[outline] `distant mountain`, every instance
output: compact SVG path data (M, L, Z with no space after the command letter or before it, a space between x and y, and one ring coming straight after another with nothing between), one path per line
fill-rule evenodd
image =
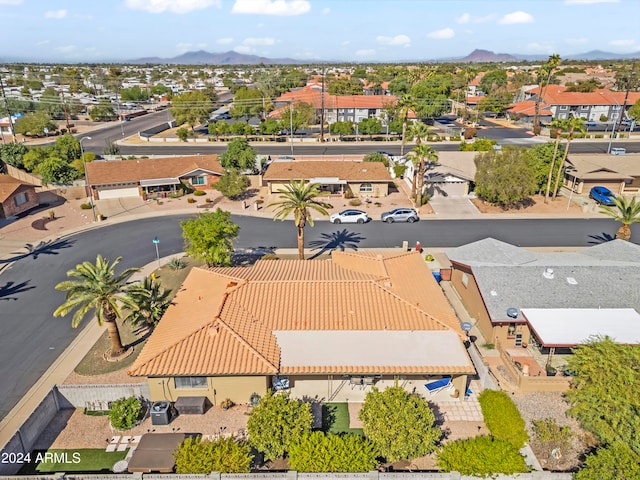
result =
M234 51L230 51L221 53L213 53L200 50L201 51L188 52L172 58L150 57L129 60L124 63L131 64L167 64L190 65L253 65L262 63L265 64L299 64L309 62L286 58L273 59L252 55L242 54Z
M479 49L476 49L468 55L457 60L460 62L474 63L513 62L517 62L518 58L513 55L509 54L499 53L497 54L491 51Z
M567 55L565 58L575 60L584 60L588 61L599 60L614 60L625 59L640 58L640 52L636 52L628 54L619 54L597 50L593 50L588 52L574 55Z

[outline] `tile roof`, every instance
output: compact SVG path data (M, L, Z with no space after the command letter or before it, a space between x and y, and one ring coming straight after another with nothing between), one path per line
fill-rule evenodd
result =
M91 184L127 183L153 179L170 178L178 178L190 172L201 169L221 175L223 170L217 159L217 155L196 155L190 156L112 161L95 161L87 163L87 174Z
M640 177L640 154L629 154L622 156L618 156L602 154L570 154L567 160L569 164L576 169L569 173L581 179L617 179L621 180L630 179L634 177Z
M4 202L8 199L14 194L22 187L34 187L34 185L21 181L10 176L5 174L0 174L0 202Z
M296 260L261 260L251 267L200 269L192 270L129 373L135 376L241 374L274 374L283 371L281 364L281 349L274 331L403 331L448 332L460 340L464 337L454 313L421 256L415 252L382 251L378 252L333 252L333 260L300 261ZM424 365L378 366L379 372L468 372L474 370L463 349L464 362L453 363L448 371L438 364L428 368ZM288 365L287 372L326 373L338 371L345 373L362 371L362 366L336 365Z
M397 97L389 95L333 95L326 92L324 94L324 109L349 108L371 108L382 109L397 102ZM286 92L274 100L275 103L290 102L302 102L311 104L316 109L321 109L323 104L321 89L307 86L299 90Z
M347 181L391 181L391 177L385 166L380 162L336 161L299 161L280 162L274 162L270 164L263 176L264 179L268 181L281 180L323 178L336 178Z
M512 114L529 115L535 115L535 101L526 100L510 105L507 109L507 111ZM552 115L551 111L541 103L539 107L539 114L545 116Z
M568 92L566 86L554 85L548 85L543 88L543 100L545 104L550 105L622 105L625 99L626 92L615 92L608 89L598 89L592 92ZM634 105L640 98L640 92L629 92L626 104L628 106ZM538 87L529 90L529 93L537 94L539 90Z

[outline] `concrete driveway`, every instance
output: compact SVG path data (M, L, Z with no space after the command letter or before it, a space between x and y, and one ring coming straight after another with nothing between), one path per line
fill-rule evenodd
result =
M435 197L428 201L435 213L439 217L461 218L474 217L481 215L479 211L467 197Z

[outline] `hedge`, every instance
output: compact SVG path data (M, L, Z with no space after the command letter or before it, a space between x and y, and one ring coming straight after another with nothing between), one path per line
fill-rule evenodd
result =
M528 439L528 435L525 429L525 423L516 406L507 393L501 391L489 390L485 390L479 395L479 399L486 426L490 431L492 436L498 439L507 441L517 448L521 448Z
M482 436L474 438L458 440L445 445L439 453L437 464L444 471L456 471L463 475L473 475L492 476L500 473L505 474L524 473L529 471L524 459L515 446L508 441L489 436Z

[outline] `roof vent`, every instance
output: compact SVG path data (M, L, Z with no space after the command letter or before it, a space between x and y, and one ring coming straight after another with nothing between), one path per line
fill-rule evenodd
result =
M511 307L507 309L507 313L506 311L508 317L515 319L518 317L518 309L514 307Z
M553 269L547 267L543 273L543 277L549 279L553 279L554 277L554 273Z
M209 328L209 334L212 336L216 336L219 332L219 328L220 328L218 324L214 325Z
M498 291L492 290L491 289L490 293L492 296L496 296L498 295L497 292Z
M237 286L238 284L238 282L234 281L232 281L227 284L227 288L232 288Z
M578 283L574 277L567 277L567 283L571 285L577 285Z
M392 287L392 283L389 281L385 281L383 284L383 286L387 288L391 288Z

